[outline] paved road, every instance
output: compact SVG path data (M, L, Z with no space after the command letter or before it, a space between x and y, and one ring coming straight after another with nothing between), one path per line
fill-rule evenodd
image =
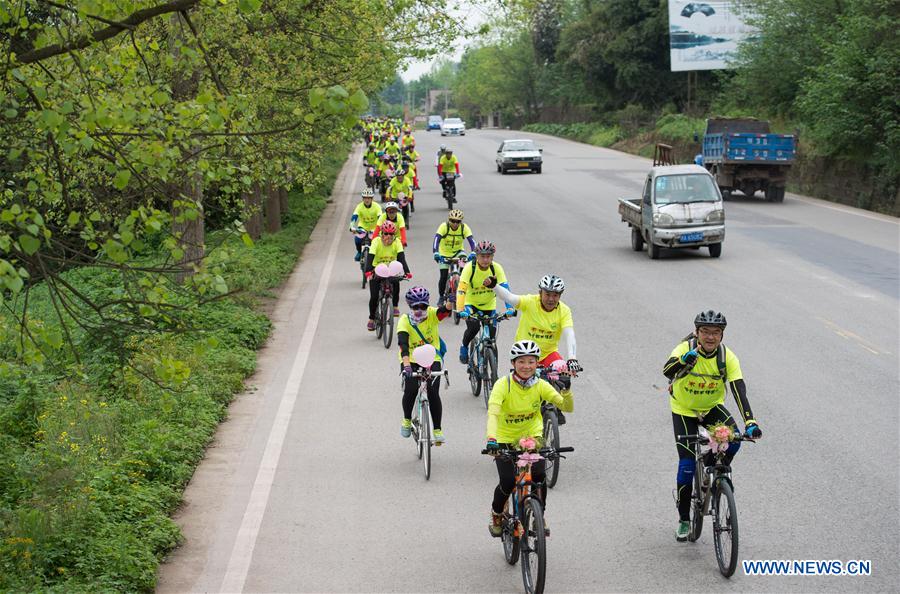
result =
M568 282L564 299L574 310L580 358L587 370L576 384L576 410L563 430L563 441L575 447L548 502L550 523L548 592L692 591L896 591L900 589L898 400L898 300L900 291L899 220L788 194L783 205L744 199L727 203L728 233L721 259L710 259L705 250L667 253L657 262L630 250L628 230L616 214L616 198L638 195L649 161L612 151L534 134L544 148L544 174L497 175L493 153L507 132L482 130L452 141L466 176L458 183L460 204L477 237L495 241L514 292L532 292L541 274L554 271ZM451 388L442 390L447 445L435 450L433 479L425 482L410 442L399 438L400 398L395 349L386 352L365 329L367 292L360 291L351 238L344 231L351 201L355 204L361 172L352 167L339 186L275 312L277 331L263 352L253 390L236 402L189 488L179 517L187 542L160 571L160 592L225 590L331 592L410 591L521 592L520 569L505 565L499 543L487 535L488 508L496 476L492 463L480 456L485 420L484 405L469 394L462 365L451 361ZM675 511L671 494L677 460L661 368L674 344L689 331L697 310L722 309L730 321L725 341L741 358L752 405L766 437L759 443L745 445L734 466L741 527L741 559L871 559L870 577L750 577L739 570L729 582L718 575L709 529L697 544L674 542ZM423 166L423 186L411 224L409 254L415 281L436 287L437 273L428 248L435 228L446 216L429 166ZM416 137L427 164L440 140L434 132ZM463 329L445 323L442 332L454 353ZM515 327L501 328L500 349L507 349Z

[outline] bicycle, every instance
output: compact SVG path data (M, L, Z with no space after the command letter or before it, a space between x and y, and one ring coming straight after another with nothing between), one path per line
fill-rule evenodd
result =
M462 251L458 251L453 257L449 258L441 256L440 264L449 264L447 284L445 292L443 296L443 301L454 301L456 297L456 292L459 282L461 272L467 262L467 257L466 253ZM460 319L458 311L455 308L452 313L453 320L455 325L460 324Z
M702 532L704 515L712 516L714 547L718 566L721 574L728 579L734 572L738 557L739 534L738 523L730 466L723 463L724 451L720 450L714 454L714 465L706 466L704 462L709 450L701 451L701 447L693 447L695 458L695 468L688 540L694 542L698 540ZM710 439L708 435L698 434L678 435L677 440L684 440L697 446L709 445ZM731 441L743 441L754 442L755 440L738 432L733 435Z
M367 257L370 249L372 233L367 231L362 227L358 227L355 232L356 236L362 239L361 253L360 262L359 262L362 275L362 283L361 288L365 289L367 285L366 268Z
M430 480L431 468L431 449L434 442L432 433L430 407L427 392L428 381L440 381L440 378L432 379L432 370L428 367L422 367L422 370L413 374L410 379L418 379L419 387L413 410L411 430L411 435L416 446L417 455L423 462L423 468L426 480ZM437 372L444 377L447 387L449 387L448 369ZM434 355L432 346L432 360ZM414 350L414 357L418 358Z
M561 412L554 404L544 401L541 406L541 413L543 421L543 435L546 444L555 449L559 448L560 439L559 426L565 422ZM578 377L566 370L542 367L539 366L536 373L540 377L550 382L558 392L566 387L559 376ZM553 488L558 480L560 465L559 460L548 460L546 464L547 484L548 488Z
M574 451L573 447L552 448L544 447L536 453L522 452L510 449L497 451L482 449L482 454L492 455L515 463L525 462L518 469L515 488L507 502L503 515L501 539L507 564L514 565L521 559L522 574L525 591L530 594L542 594L546 578L546 538L542 504L537 492L542 484L532 481L531 470L532 463L541 460L557 460L564 457L561 453Z
M392 282L405 280L405 276L401 275L387 277L381 277L380 293L376 311L375 324L376 339L382 339L385 350L390 348L393 336L394 326L393 303L392 297L393 293Z
M467 367L472 392L475 397L482 395L485 406L487 410L491 389L498 378L498 355L495 338L491 338L491 327L495 328L494 334L496 337L496 329L500 322L516 315L515 310L511 316L505 313L498 316L494 313L489 314L475 313L468 316L481 324L479 333L474 340L470 349Z
M456 179L460 175L453 173L442 173L442 196L447 202L448 210L453 210L453 204L457 202L456 195Z
M410 229L411 213L410 209L412 202L409 196L408 198L399 199L399 205L401 209L401 212L405 220L406 229Z

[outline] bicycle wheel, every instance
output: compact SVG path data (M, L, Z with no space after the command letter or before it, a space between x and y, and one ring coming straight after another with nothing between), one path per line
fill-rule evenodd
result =
M525 501L523 517L523 529L521 539L521 564L524 588L528 594L539 594L543 592L546 573L546 559L544 526L542 506L535 497L530 497Z
M559 450L560 444L558 418L554 409L548 407L544 420L544 439L545 445L551 447L555 450ZM547 482L548 488L553 488L558 479L561 458L557 458L552 460L548 458L545 463Z
M495 382L497 381L497 354L492 348L490 349L485 349L483 384L483 388L482 392L485 408L487 409L491 391Z
M512 508L512 498L508 498L505 510L503 516L503 529L501 537L505 559L509 565L514 565L518 562L520 550L519 543L519 539L515 534L516 519L513 517Z
M361 265L360 265L362 276L362 289L365 289L367 284L367 279L365 273L365 260L367 257L367 252L364 250L361 257Z
M421 425L422 429L421 436L423 455L422 454L423 468L426 480L430 479L431 469L431 448L432 444L431 423L430 410L427 400L422 403L421 412Z
M392 303L389 296L385 295L382 304L382 320L383 332L382 336L384 348L389 348L392 341L394 321Z
M702 458L698 458L696 462L695 474L693 482L693 491L690 512L690 523L691 525L688 540L694 542L698 540L702 532L704 518L703 515L703 504L704 494L702 490L702 475L704 468Z
M480 342L478 342L470 349L468 365L468 370L470 382L470 385L473 396L478 397L481 391L481 382L479 374L478 355L478 351L480 348Z
M715 551L719 569L723 576L729 577L734 573L738 556L738 525L735 500L731 486L726 480L720 480L716 485L713 500L713 523Z
M383 320L383 300L379 299L376 309L375 326L375 331L376 339L381 339L384 331Z
M417 452L417 458L422 459L423 451L422 443L420 439L421 431L420 421L421 415L421 408L418 396L415 403L414 402L413 415L411 421L411 436L415 444Z

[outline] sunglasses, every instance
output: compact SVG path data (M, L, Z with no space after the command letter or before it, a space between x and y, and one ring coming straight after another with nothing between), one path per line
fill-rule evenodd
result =
M417 311L425 310L428 308L428 304L416 304L409 307L413 310L419 310Z
M396 234L392 233L383 232L380 234L384 237L392 237Z
M461 220L451 219L449 219L449 223L453 224L457 224L461 223Z

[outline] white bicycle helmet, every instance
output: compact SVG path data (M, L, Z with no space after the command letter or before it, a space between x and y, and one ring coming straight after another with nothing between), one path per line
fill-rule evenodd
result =
M524 340L513 343L510 352L510 360L513 361L522 356L530 356L539 357L541 350L535 342L528 340Z
M389 201L384 203L383 207L385 211L386 211L391 208L398 210L400 210L398 203L394 201Z
M370 198L374 197L374 192L372 188L368 187L367 187L362 190L361 195L362 198Z
M565 284L562 278L552 274L550 275L545 275L540 281L538 285L539 289L558 293L562 293L565 289Z

